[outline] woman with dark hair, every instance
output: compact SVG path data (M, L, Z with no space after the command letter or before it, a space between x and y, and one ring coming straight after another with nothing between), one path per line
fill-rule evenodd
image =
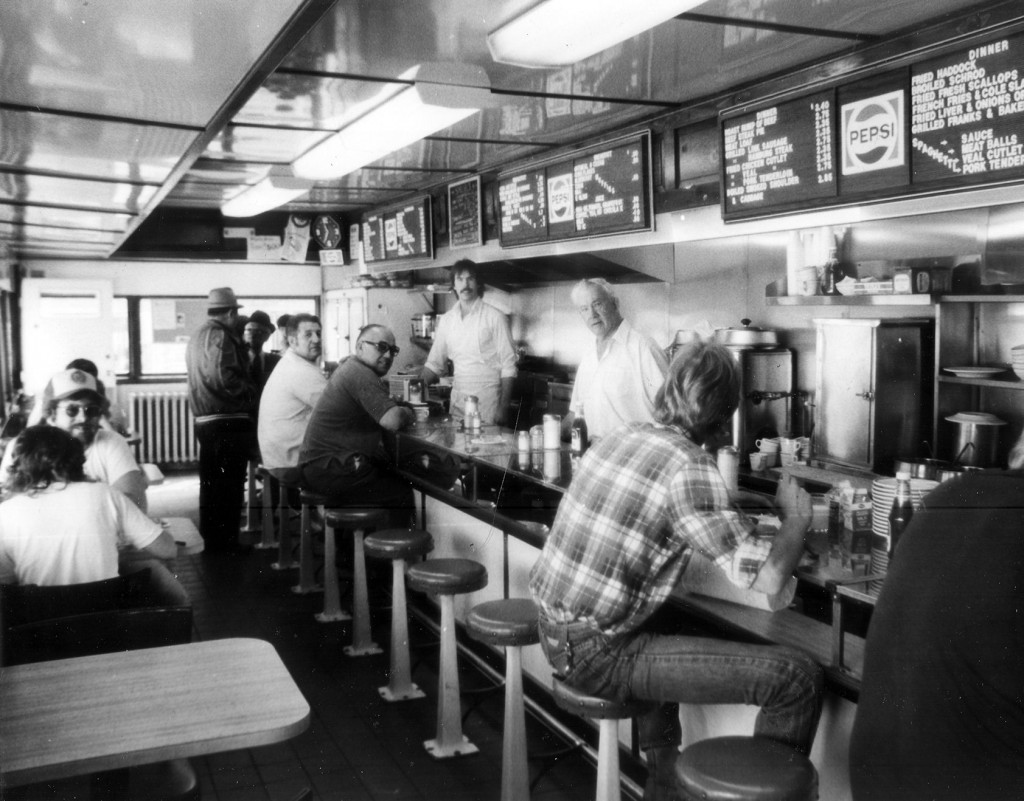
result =
M136 548L159 560L176 557L177 549L172 536L138 509L124 494L105 484L88 481L83 475L84 451L82 443L62 429L47 424L27 428L14 443L14 460L3 484L6 498L0 505L0 583L38 584L48 586L82 583L117 577L119 548ZM132 569L154 566L171 589L169 600L188 602L184 592L162 564L148 561L133 563Z

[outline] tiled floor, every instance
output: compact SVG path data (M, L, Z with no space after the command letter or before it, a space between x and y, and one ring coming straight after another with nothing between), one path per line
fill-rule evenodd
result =
M310 788L314 799L337 801L424 800L481 801L500 798L502 693L495 693L467 718L463 731L480 749L480 754L437 762L424 752L422 741L433 737L436 724L436 653L428 649L413 676L428 698L393 705L381 701L375 688L387 682L388 654L352 659L341 654L351 635L349 623L318 624L313 616L323 605L322 595L299 596L289 590L297 581L296 570L281 572L269 568L277 553L253 550L239 555L203 554L179 560L180 577L193 599L197 639L249 636L273 642L312 708L311 726L305 733L287 742L263 748L225 753L194 760L206 801L289 801L305 788ZM532 792L533 801L580 801L594 797L594 768L584 757L574 754L560 759L541 778ZM150 513L155 516L195 516L197 482L194 475L171 475L162 486L150 488ZM530 750L552 750L564 744L528 717ZM374 613L374 639L386 646L388 635L388 610ZM486 680L463 661L462 687L479 686ZM413 624L412 639L428 635Z

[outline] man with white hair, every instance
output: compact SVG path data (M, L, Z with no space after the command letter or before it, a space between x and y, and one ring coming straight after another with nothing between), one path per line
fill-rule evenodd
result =
M652 422L656 394L664 379L668 364L664 353L652 339L635 330L621 315L618 299L612 286L604 279L585 279L574 285L571 295L572 301L584 322L596 337L593 348L588 348L579 366L573 386L569 412L563 421L563 435L567 435L576 414L583 414L587 420L589 437L593 439L604 436L619 426L632 422Z

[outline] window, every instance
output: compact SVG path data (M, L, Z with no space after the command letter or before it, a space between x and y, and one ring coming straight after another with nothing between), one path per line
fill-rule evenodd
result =
M151 298L129 297L114 299L115 329L115 362L118 376L130 380L185 375L185 352L190 336L207 318L207 298L183 297L169 297ZM260 309L266 312L273 322L281 315L303 312L316 314L318 302L315 298L240 298L239 303L243 305L242 314ZM277 337L272 337L266 348L276 348Z

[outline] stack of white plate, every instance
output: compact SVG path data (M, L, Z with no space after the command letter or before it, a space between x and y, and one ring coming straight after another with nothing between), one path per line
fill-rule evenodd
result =
M872 528L874 536L871 558L870 570L871 574L886 574L888 565L889 517L895 496L896 478L880 478L873 481L871 490L872 502ZM915 510L920 508L922 498L940 483L933 480L917 478L911 478L912 499ZM882 581L874 581L869 583L869 593L876 595L882 587Z
M1014 371L1020 378L1024 379L1024 345L1020 345L1012 348L1011 351L1012 366Z

